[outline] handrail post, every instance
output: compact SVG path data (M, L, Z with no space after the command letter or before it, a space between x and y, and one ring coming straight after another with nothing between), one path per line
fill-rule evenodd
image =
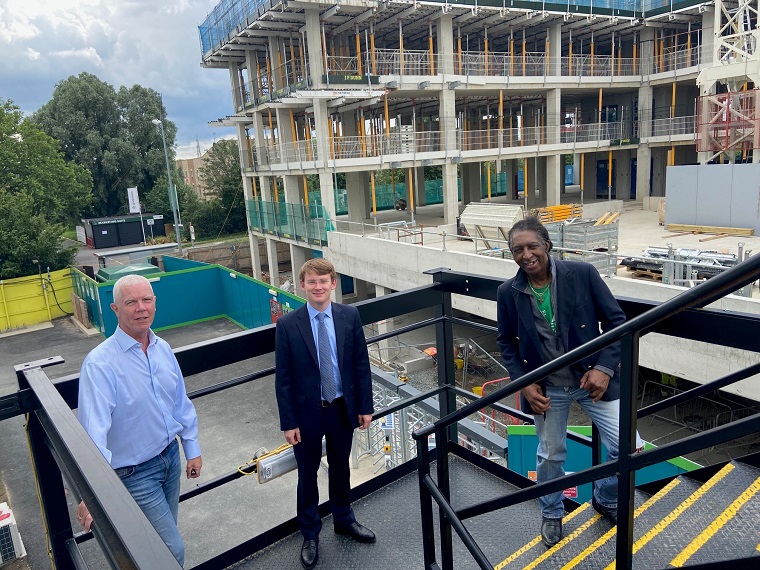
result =
M436 307L435 316L445 318L436 324L436 334L438 381L439 387L456 386L454 358L452 352L454 346L453 325L449 318L453 315L451 293L445 291L442 295L441 304ZM449 444L456 441L458 431L455 423L441 430L436 430L437 485L446 500L450 501L450 490L448 456ZM441 569L446 570L453 570L453 554L452 529L442 510L439 509L441 541ZM456 411L456 394L450 390L444 390L439 397L439 403L442 418ZM443 273L439 272L434 274L434 282L440 283L443 277Z
M425 483L426 478L430 475L430 466L428 442L428 437L416 438L418 473L418 478L420 494L420 508L422 533L424 568L428 569L433 568L436 563L435 554L435 541L433 519L432 496Z
M639 348L640 331L634 331L621 337L621 358L620 381L621 387L619 436L618 478L618 509L616 555L616 568L623 570L629 570L632 566L633 530L635 478L635 473L630 467L631 456L636 450L636 431Z

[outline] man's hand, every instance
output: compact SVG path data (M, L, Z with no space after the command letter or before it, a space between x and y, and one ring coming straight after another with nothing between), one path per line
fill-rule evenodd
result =
M610 379L610 376L598 369L591 369L584 374L580 381L580 387L587 391L595 403L602 398L608 387Z
M198 457L187 460L186 470L186 474L187 478L199 478L202 466L202 459L200 455Z
M363 430L368 428L372 420L372 415L366 415L358 414L359 429Z
M536 384L533 384L521 390L522 395L525 397L535 414L544 414L550 407L550 399L544 395L540 386Z
M291 430L287 430L283 433L287 442L292 445L295 445L301 442L300 429L296 428Z
M89 532L90 530L93 519L83 501L77 506L77 519L80 524L86 532Z

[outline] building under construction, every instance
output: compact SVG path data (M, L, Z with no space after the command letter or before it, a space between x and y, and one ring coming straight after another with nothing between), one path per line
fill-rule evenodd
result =
M288 241L294 267L328 246L327 230L357 233L364 223L376 223L378 211L397 208L400 219L412 225L419 207L439 203L432 224L453 234L463 205L497 199L529 208L600 199L634 200L654 210L665 195L668 165L760 162L758 116L758 0L720 1L611 0L552 3L527 0L401 1L222 0L200 27L203 67L229 69L232 113L218 122L237 129L252 240L267 239L270 267L277 267L274 241Z

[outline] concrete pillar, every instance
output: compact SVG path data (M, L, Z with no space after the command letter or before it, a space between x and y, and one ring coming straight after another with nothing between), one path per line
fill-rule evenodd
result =
M542 156L535 158L532 162L532 168L533 172L529 173L533 176L533 181L531 190L535 190L535 197L541 202L545 202L547 194L547 157Z
M268 265L270 277L269 283L275 287L279 287L279 266L277 248L278 241L270 237L266 237L266 244Z
M359 223L370 219L369 182L369 174L365 171L346 172L347 199L348 217L350 222L355 222ZM353 231L358 228L352 228Z
M290 244L290 253L292 273L292 277L291 281L294 283L294 290L296 295L304 298L306 297L305 293L301 287L298 277L300 269L306 261L312 258L312 254L311 249L292 244Z
M561 88L547 90L546 99L546 135L545 142L548 144L560 144L560 125L562 121L561 104Z
M298 205L302 200L302 183L301 185L302 177L299 175L285 175L282 177L283 181L283 185L285 200L288 204Z
M454 225L459 214L458 187L458 180L457 165L447 162L442 167L443 190L444 210L444 224L449 225Z
M414 169L415 181L414 179L415 189L415 208L427 205L426 204L425 187L425 177L424 166L419 166Z
M285 87L286 75L283 70L280 69L281 61L281 57L278 58L278 53L280 53L280 38L270 35L268 43L268 55L270 59L270 64L272 75L270 79L273 87L273 91L279 90Z
M454 61L453 48L454 44L453 37L453 15L450 13L444 13L436 20L437 52L439 54L438 63L442 68L439 72L445 75L450 75L454 73Z
M324 73L320 17L320 10L317 5L314 9L305 9L306 45L306 59L308 64L312 89L322 87L322 77Z
M549 51L549 67L547 75L556 76L561 76L561 62L562 46L561 42L562 34L562 23L551 24L548 30L548 38L550 42Z
M651 174L652 184L652 195L661 197L665 196L665 183L667 163L667 152L670 147L656 147L651 149L652 159L652 170Z
M640 34L639 49L637 65L640 67L640 75L647 76L653 73L654 69L654 49L655 31L659 28L649 27L642 27ZM703 35L703 39L708 37Z
M462 202L465 206L472 202L478 202L481 200L480 177L480 163L461 163L462 185Z
M560 197L562 189L562 175L563 155L554 154L545 158L545 189L544 193L547 206L559 205L561 201Z
M336 288L332 291L331 295L331 299L333 302L342 303L344 302L344 298L343 294L341 277L338 273L337 279L337 283Z
M354 277L354 288L356 299L356 301L362 301L368 299L368 282Z
M439 115L442 119L439 123L441 142L441 148L448 158L458 155L457 142L456 107L455 92L444 88L439 94ZM457 165L448 161L442 166L443 189L444 225L455 225L459 212ZM439 34L439 42L443 42Z
M262 281L262 267L261 263L262 261L260 251L260 239L249 231L249 241L252 265L252 274L255 279Z
M242 102L240 85L238 73L238 66L236 62L229 62L228 67L232 92L233 107L236 112L242 108Z

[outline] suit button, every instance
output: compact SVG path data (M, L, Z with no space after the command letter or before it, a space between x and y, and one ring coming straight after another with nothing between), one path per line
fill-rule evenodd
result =
M584 324L582 324L580 328L584 328L587 326Z
M528 364L528 361L526 360L522 361L525 363L523 364Z
M587 366L588 369L592 369L592 366L590 365Z
M520 339L519 335L518 337L515 337L518 342Z

